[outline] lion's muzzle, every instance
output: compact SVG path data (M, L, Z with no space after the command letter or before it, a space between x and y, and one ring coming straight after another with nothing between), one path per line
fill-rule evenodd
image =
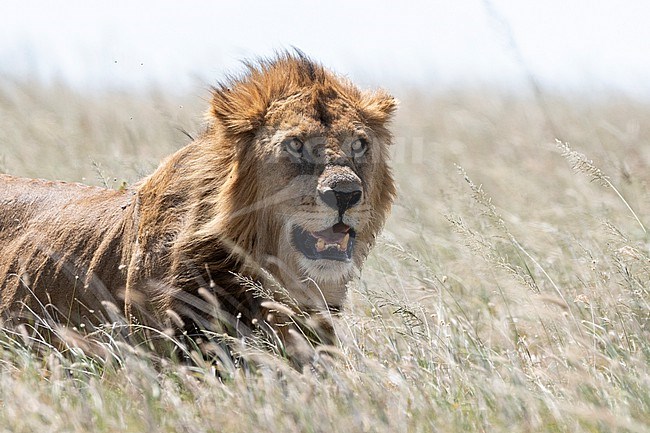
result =
M348 167L331 165L326 167L319 181L318 189L318 193L322 201L328 206L334 209L338 210L340 219L342 221L343 214L349 209L357 205L361 202L363 194L361 182L360 178Z

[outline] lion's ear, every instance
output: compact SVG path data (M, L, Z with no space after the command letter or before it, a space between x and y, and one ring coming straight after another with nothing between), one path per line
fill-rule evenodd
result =
M213 88L213 93L209 115L211 117L222 126L225 132L233 138L247 138L255 134L255 132L262 124L266 108L266 104L261 95L248 89L231 89L225 86L221 86L217 88Z
M366 122L372 127L383 127L386 123L390 121L397 108L398 102L397 100L383 90L380 90L375 92L363 94L360 101L360 110Z

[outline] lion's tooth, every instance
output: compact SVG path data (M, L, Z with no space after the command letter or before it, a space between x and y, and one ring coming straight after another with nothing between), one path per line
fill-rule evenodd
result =
M316 243L316 249L319 253L320 252L324 251L325 247L325 241L323 238L319 238Z
M349 239L350 239L350 235L351 234L347 233L339 245L339 249L342 251L347 251L348 247Z

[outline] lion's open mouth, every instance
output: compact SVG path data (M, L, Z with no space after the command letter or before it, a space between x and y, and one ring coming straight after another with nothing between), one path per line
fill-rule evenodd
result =
M297 226L293 228L293 242L295 247L309 259L314 260L326 259L346 262L351 260L355 241L356 231L349 226L340 222L325 230L314 232L307 231Z

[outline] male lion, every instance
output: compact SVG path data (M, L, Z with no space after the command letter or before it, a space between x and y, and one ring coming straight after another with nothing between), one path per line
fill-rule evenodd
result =
M251 328L272 322L285 344L293 335L277 323L281 309L269 297L316 318L339 310L346 297L346 285L363 261L387 217L395 192L387 155L391 137L387 125L396 107L394 99L383 91L365 92L298 52L247 64L247 73L214 87L207 129L198 138L166 159L152 175L120 191L69 183L25 179L0 174L0 271L1 311L6 321L44 316L60 324L97 325L111 320L110 303L120 307L130 323L157 327L172 320L182 328L196 330L210 325L217 304L219 321L228 324L230 333L247 333Z

